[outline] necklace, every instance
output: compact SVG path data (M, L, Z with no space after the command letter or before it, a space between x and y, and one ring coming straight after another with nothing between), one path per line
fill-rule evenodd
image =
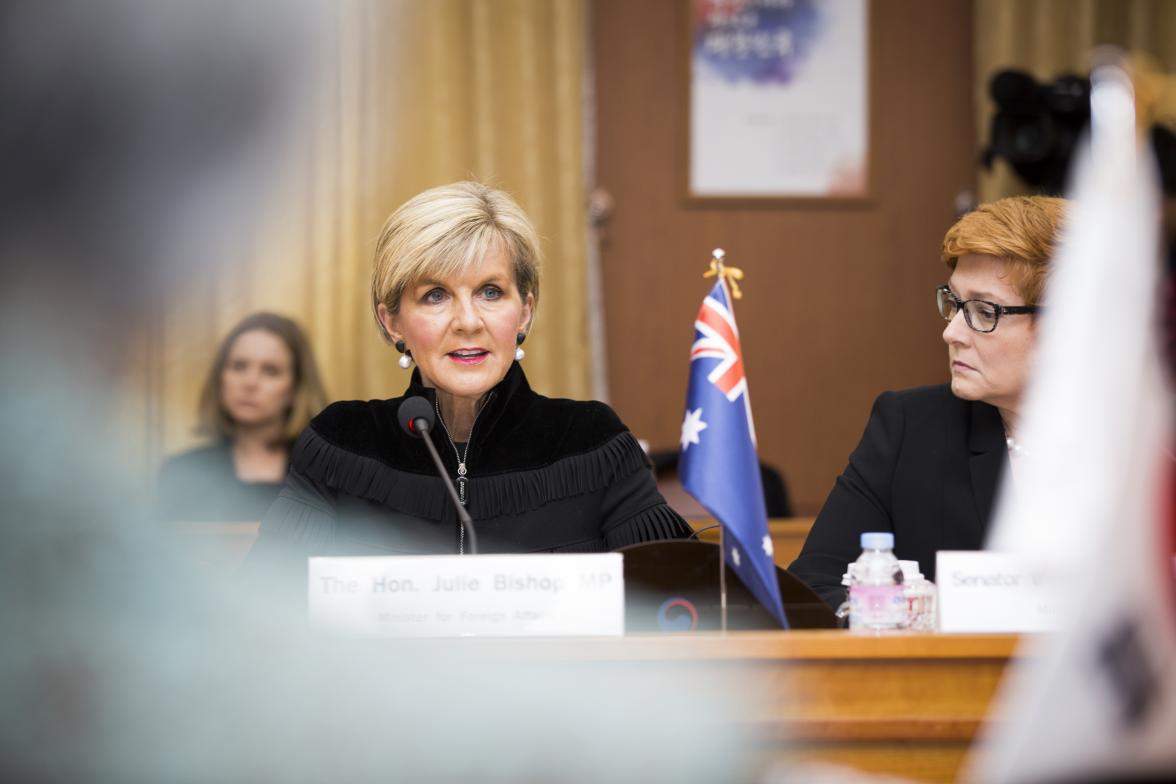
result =
M471 426L469 436L461 453L457 448L439 410L439 405L436 399L434 404L437 417L454 452L457 463L457 472L456 483L459 500L463 506L467 505L466 486L468 479L467 458L472 441L473 431L481 412L489 402L493 392L477 411ZM458 524L459 534L459 554L464 554L464 529L459 520Z
M1029 451L1023 444L1019 443L1011 436L1006 436L1006 445L1011 457L1025 457L1029 455Z

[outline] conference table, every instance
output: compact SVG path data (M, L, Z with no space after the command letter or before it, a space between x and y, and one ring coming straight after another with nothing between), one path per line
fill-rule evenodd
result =
M179 530L192 550L193 557L212 572L223 572L236 567L246 555L256 537L259 524L255 522L202 522L182 524ZM775 562L786 568L798 554L813 523L814 517L775 518L768 521L769 534L773 541ZM709 518L688 520L701 541L718 542L719 530L714 520Z
M971 746L985 726L988 709L1007 665L1017 657L1017 635L880 633L859 634L841 630L794 630L630 635L620 638L454 641L498 647L507 652L594 662L616 662L680 676L682 683L698 682L721 687L725 680L759 684L743 714L734 719L760 749L765 766L774 762L820 761L847 765L868 772L897 774L920 781L955 781ZM238 564L256 535L256 523L215 523L190 526L182 534L191 541L193 556L211 571L222 572ZM773 521L770 527L778 562L788 563L800 547L812 518Z
M971 747L985 725L988 709L1007 665L1017 656L1017 635L954 635L897 633L862 635L841 630L799 631L704 633L673 635L630 635L620 639L600 638L576 641L574 646L556 641L528 641L529 645L561 655L590 659L621 661L673 673L682 683L695 682L721 687L724 681L757 684L743 715L735 719L760 750L764 764L820 761L849 766L868 772L895 774L919 781L955 781Z
M768 532L773 542L773 553L775 562L780 566L786 568L798 556L815 518L811 517L793 517L768 519ZM688 519L689 524L693 527L699 540L718 543L720 534L716 521L709 518Z

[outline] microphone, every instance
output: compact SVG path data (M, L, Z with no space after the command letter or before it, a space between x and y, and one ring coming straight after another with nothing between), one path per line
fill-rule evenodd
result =
M477 554L476 536L472 519L461 502L451 479L447 473L436 447L428 436L435 421L435 413L433 408L425 398L420 396L413 396L405 399L398 408L398 420L401 427L410 435L417 438L422 438L434 462L436 468L449 494L469 543L469 552L472 556Z
M430 430L435 420L434 409L424 397L418 396L413 396L405 399L399 406L398 413L399 424L406 432L415 437L419 438Z

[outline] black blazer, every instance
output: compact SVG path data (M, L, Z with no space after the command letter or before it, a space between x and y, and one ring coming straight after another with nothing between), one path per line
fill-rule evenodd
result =
M801 552L788 570L807 583L835 608L846 596L840 580L848 565L860 555L860 533L886 530L895 534L895 554L901 559L917 560L925 577L935 579L935 551L980 549L984 543L997 486L1007 454L1002 422L996 407L955 397L947 384L883 393L875 402L866 430L821 510Z

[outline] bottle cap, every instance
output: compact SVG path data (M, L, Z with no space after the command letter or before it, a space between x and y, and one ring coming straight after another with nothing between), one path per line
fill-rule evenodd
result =
M894 543L894 535L890 532L868 532L861 534L860 542L863 549L893 549Z
M923 576L919 569L919 565L917 561L911 560L898 560L904 576L904 581L909 582L915 580L922 580Z

